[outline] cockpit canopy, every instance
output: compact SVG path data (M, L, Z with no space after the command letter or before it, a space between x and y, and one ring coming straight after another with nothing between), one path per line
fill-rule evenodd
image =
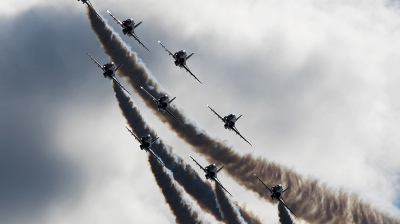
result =
M230 113L227 117L228 120L231 120L237 117L232 113L231 115Z
M182 56L186 55L186 51L185 50L181 50L176 53L178 56Z
M124 21L125 25L129 25L134 24L134 21L131 17L130 19L128 19Z
M212 164L208 166L212 169L215 169L216 167L216 165L214 164Z
M160 101L163 101L168 100L168 95L165 95L160 97Z
M115 64L112 62L110 62L106 64L103 66L107 69L110 69L115 67Z
M280 184L276 185L273 187L274 192L275 191L279 191L282 190L282 185Z

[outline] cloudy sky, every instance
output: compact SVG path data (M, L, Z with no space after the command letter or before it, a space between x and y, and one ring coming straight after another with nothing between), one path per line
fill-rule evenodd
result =
M400 218L400 91L398 87L400 83L400 10L398 1L299 1L276 0L262 1L162 1L92 0L92 4L117 32L122 33L117 25L105 11L109 10L121 20L128 18L143 22L136 32L151 54L127 36L122 38L138 55L157 79L177 99L173 102L182 108L206 130L232 143L239 153L251 153L277 162L305 176L311 176L332 187L357 194L366 201ZM108 59L90 26L85 6L76 1L61 3L43 0L30 1L22 0L17 4L8 1L0 3L0 69L0 128L0 223L174 223L174 219L150 171L147 156L124 128L125 122L118 107L110 82L102 77L101 72L87 56L88 52L101 63L107 63ZM234 200L256 214L266 223L278 223L277 208L243 188L222 172L219 178L234 196ZM149 123L168 144L184 159L188 153L196 156L202 164L206 162L156 118L132 90L132 96ZM178 67L156 41L161 40L172 52L183 49L195 53L188 62L190 69L202 81L202 85ZM233 113L243 116L236 126L254 147L223 128L206 104L222 115ZM121 83L131 90L122 78Z

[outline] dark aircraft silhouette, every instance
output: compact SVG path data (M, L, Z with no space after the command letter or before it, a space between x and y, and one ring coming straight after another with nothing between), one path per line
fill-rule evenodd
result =
M140 144L140 146L141 150L145 150L146 152L150 152L161 164L165 166L165 165L161 159L152 151L151 147L154 142L158 139L158 137L154 140L153 141L150 135L144 136L143 136L140 138L137 137L129 128L125 126L127 130L131 133Z
M170 104L176 97L172 98L174 99L169 100L169 97L167 95L161 96L161 97L157 99L151 94L147 91L141 86L140 87L141 89L145 91L148 95L152 97L152 98L157 104L158 110L164 113L166 112L176 120L180 123L181 123L168 109L168 108Z
M167 49L159 40L158 42L163 48L172 56L175 61L175 65L181 67L179 68L183 68L188 72L198 81L202 84L200 80L192 73L186 64L186 61L195 53L193 53L188 56L187 55L185 50L181 50L177 52L174 54Z
M269 190L271 194L271 198L274 200L277 200L285 206L291 213L297 217L293 212L286 204L282 198L281 196L289 187L284 190L283 189L281 184L276 185L270 189L256 174L254 174L261 183Z
M214 181L223 189L230 195L232 196L227 190L227 189L222 186L224 185L222 185L217 177L217 173L224 168L222 167L218 169L217 168L215 164L212 164L203 168L194 158L189 155L196 164L206 173L205 177L207 178L205 179L211 179L211 181Z
M225 130L226 129L232 130L237 134L244 140L249 144L252 146L251 143L246 140L239 132L235 126L235 122L240 119L241 115L240 116L236 118L237 117L233 114L230 114L222 118L218 113L216 113L207 103L207 107L209 107L214 114L216 114L224 123Z
M115 73L122 65L122 64L116 68L113 62L109 62L109 63L103 65L103 66L98 63L89 53L88 55L98 66L100 68L103 70L103 76L106 78L114 80L120 87L130 94L128 90L123 87L122 85L118 80L115 75Z
M148 48L141 42L137 36L134 31L142 22L139 22L137 25L132 18L130 19L125 20L122 22L119 20L114 16L113 16L109 10L108 9L107 11L114 20L122 27L124 35L132 36L133 38L147 50L150 52Z

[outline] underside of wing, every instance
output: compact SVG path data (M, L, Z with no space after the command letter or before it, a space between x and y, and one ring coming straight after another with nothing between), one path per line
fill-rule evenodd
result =
M254 176L256 176L259 181L268 189L271 194L273 193L271 189L259 178L255 173Z
M183 66L187 72L189 72L196 80L202 84L200 80L193 74L187 66L188 65L183 65Z
M168 55L171 55L173 57L175 56L171 53L173 52L170 52L159 40L158 43L160 43L160 44L165 50L166 51L170 54Z
M176 120L180 123L182 123L167 109L165 109L166 112Z
M207 106L214 114L218 116L218 118L219 118L225 123L224 119L215 111L208 105Z
M141 86L139 87L146 92L153 100L157 102L157 99L145 89Z
M190 156L192 155L189 155L192 159L203 171L207 173L207 172L204 167L203 167L192 157Z
M252 146L251 143L246 140L240 133L235 126L234 128L233 126L232 130L234 130L236 134L237 134L245 141Z
M87 54L91 59L91 60L95 62L95 64L97 64L99 68L101 68L103 71L103 68L101 64L97 62L98 61L94 59L91 55L87 53Z
M121 21L119 21L115 16L114 17L112 13L111 15L111 13L108 9L107 12L123 29L124 27L124 26Z
M297 215L289 208L281 197L278 198L278 199L280 203L282 203L293 215L297 217Z
M139 39L134 32L131 31L129 32L132 37L140 44L147 50L150 52L150 51Z
M216 183L224 190L231 196L233 197L228 190L224 187L223 186L219 181L217 178L214 178L215 183Z
M165 165L161 159L149 148L149 150L148 151L161 163L164 167Z
M85 2L91 10L93 10L98 17L101 18L100 16L94 8L90 1L88 0L86 1Z
M141 143L141 141L129 128L125 126L128 131L135 137L135 139Z
M129 96L130 95L129 91L122 86L122 85L115 76L112 76L112 79L123 89L127 92L128 92Z

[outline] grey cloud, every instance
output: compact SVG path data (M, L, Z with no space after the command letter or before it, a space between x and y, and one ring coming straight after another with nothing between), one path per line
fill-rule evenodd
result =
M79 197L83 189L83 173L78 164L65 157L52 139L57 120L56 110L63 107L69 101L71 96L82 90L82 83L87 83L91 78L89 72L95 68L86 55L86 50L98 54L102 52L92 33L84 15L75 14L72 10L65 9L61 11L48 7L31 9L15 17L1 17L0 31L0 67L2 71L0 75L0 156L0 223L10 223L33 222L45 214L47 208L60 200L67 201ZM98 80L99 88L87 90L89 97L98 96L107 97L101 86L109 88L108 98L112 99L110 87L99 73Z

